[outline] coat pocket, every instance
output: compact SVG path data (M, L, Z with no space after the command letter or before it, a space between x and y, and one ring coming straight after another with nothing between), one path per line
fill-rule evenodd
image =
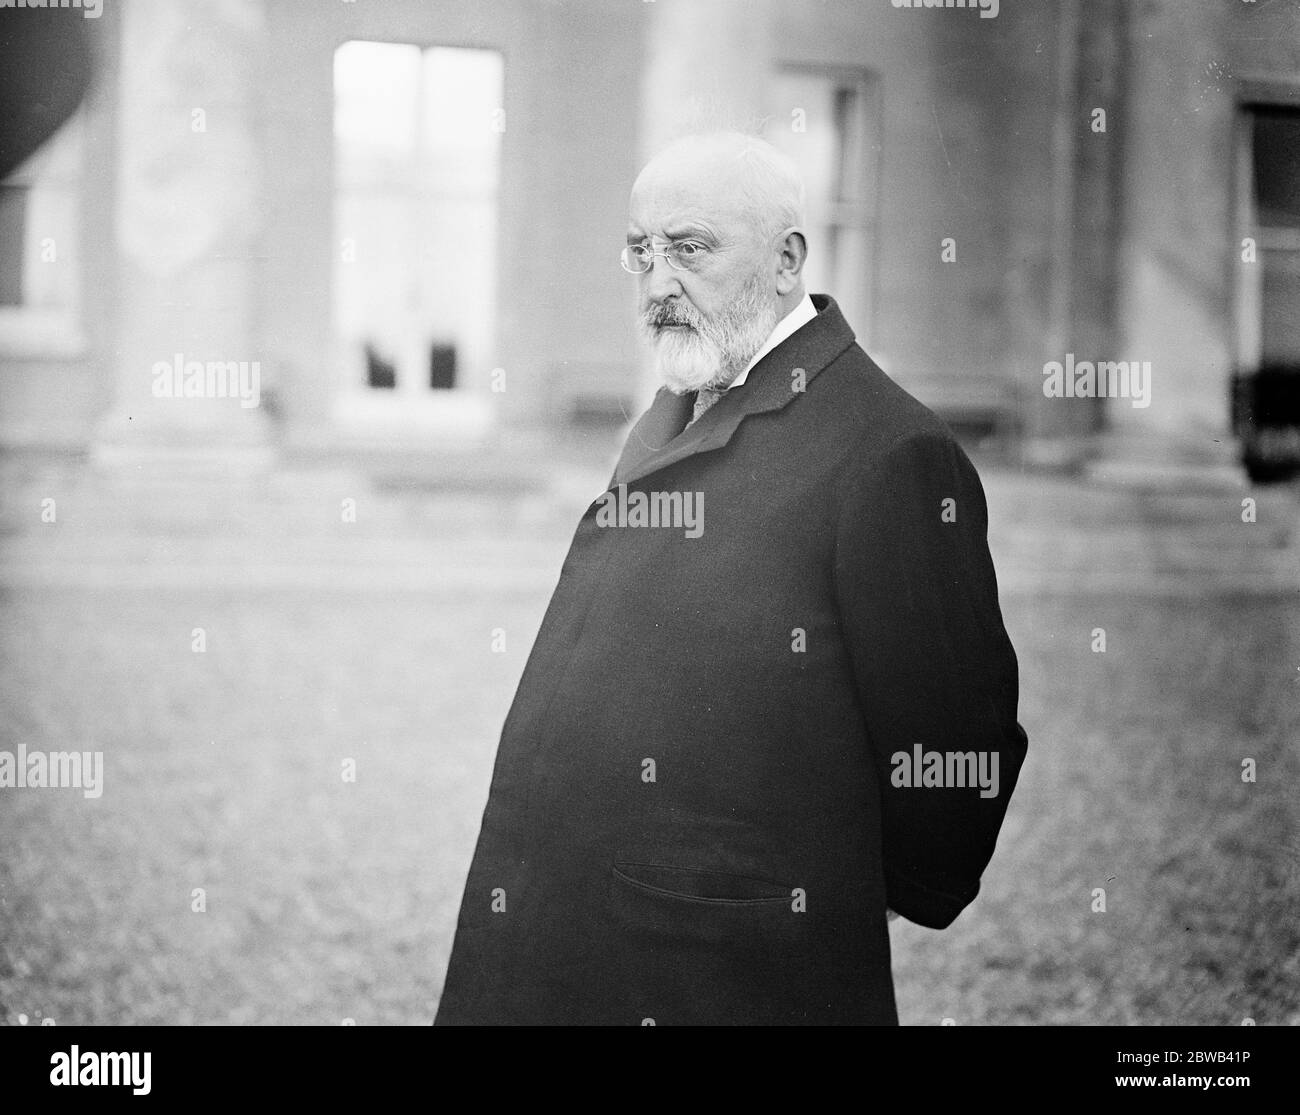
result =
M668 898L690 902L728 904L794 904L796 888L764 879L714 870L642 862L614 861L612 868L615 878L633 887Z
M792 893L795 888L776 881L706 869L620 861L611 864L605 942L601 952L602 980L617 1018L634 1023L646 1018L669 1024L743 1024L789 1022L798 1018L808 986L805 975L812 954L809 919Z

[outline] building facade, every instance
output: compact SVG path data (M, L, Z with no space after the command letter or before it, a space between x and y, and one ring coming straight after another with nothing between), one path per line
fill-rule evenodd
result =
M628 421L653 390L632 334L633 281L618 268L629 186L647 156L681 132L732 126L764 134L796 158L809 181L810 285L835 295L868 351L901 383L971 434L997 432L1026 457L1066 460L1145 442L1186 461L1230 451L1232 376L1261 367L1300 368L1300 4L1275 0L1051 0L926 7L881 0L204 0L108 0L94 26L96 81L80 112L0 189L0 443L87 451L110 465L154 450L264 466L285 453L403 447L473 452L522 434ZM1052 370L1111 365L1111 398L1072 392L1051 393ZM2 18L82 19L82 11L9 11Z

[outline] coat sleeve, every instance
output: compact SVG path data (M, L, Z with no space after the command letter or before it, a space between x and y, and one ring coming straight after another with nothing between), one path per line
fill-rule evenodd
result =
M880 776L884 866L888 906L913 922L945 929L977 894L1026 751L1027 737L1017 721L1018 665L1000 614L995 576L986 540L987 512L982 486L968 458L946 431L929 431L902 438L882 453L863 453L846 472L840 500L835 553L835 585L841 623L868 738ZM925 752L956 753L983 755L987 786L912 785L916 744Z

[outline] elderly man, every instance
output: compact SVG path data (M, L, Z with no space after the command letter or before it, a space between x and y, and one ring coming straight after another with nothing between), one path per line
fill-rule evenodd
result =
M987 544L985 499L975 471L944 425L867 358L831 297L805 294L802 190L796 169L764 141L731 133L680 140L651 161L634 184L623 267L638 278L641 323L664 385L630 434L609 488L583 516L504 727L476 852L468 875L437 1023L706 1024L897 1023L886 911L939 930L975 898L1025 752L1027 738L1017 722L1017 663L1001 619Z

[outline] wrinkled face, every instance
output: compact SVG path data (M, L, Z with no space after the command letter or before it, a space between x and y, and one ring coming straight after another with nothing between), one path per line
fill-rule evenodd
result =
M639 328L654 351L657 372L669 389L679 394L706 386L723 386L736 377L768 337L778 320L776 276L780 251L753 214L744 212L734 180L735 170L723 164L694 159L652 163L637 180L631 198L628 243L663 252L672 244L685 244L676 257L687 269L674 268L662 254L653 256L650 269L639 276Z

